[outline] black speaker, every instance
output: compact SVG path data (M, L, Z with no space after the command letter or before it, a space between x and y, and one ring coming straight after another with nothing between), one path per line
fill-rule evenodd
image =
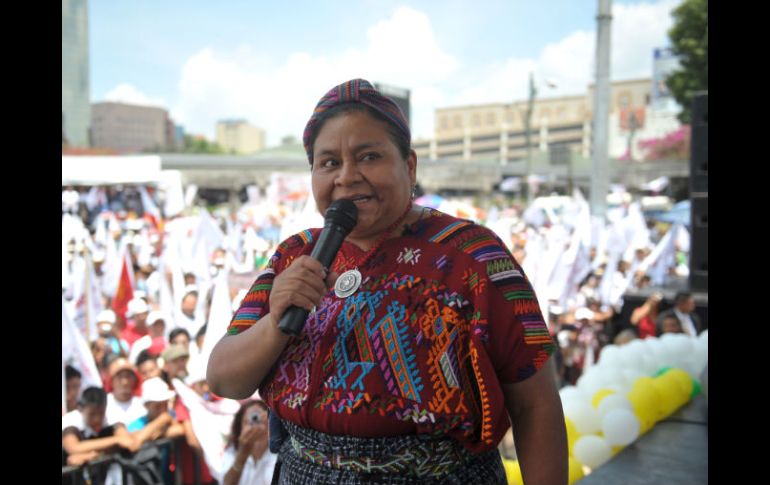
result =
M708 291L708 193L694 193L691 198L691 236L690 259L690 274L689 278L691 291Z
M692 124L690 174L691 230L690 265L690 290L695 292L699 291L708 292L708 92L699 92L694 95L692 107Z
M692 109L692 118L690 174L690 193L703 192L708 192L708 94L701 92L694 95Z

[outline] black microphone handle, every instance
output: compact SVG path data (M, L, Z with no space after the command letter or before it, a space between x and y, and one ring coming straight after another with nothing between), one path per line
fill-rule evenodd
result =
M348 232L337 224L331 223L325 225L316 244L313 249L310 256L320 262L324 268L328 270L335 258ZM282 317L278 325L279 329L285 334L297 336L302 330L309 315L309 311L301 307L291 306L286 311Z

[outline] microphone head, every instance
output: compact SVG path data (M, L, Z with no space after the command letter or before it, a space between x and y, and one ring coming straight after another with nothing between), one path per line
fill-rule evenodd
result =
M348 233L354 228L357 222L358 210L354 202L347 199L340 199L333 202L328 208L325 213L325 225L334 224L340 226Z

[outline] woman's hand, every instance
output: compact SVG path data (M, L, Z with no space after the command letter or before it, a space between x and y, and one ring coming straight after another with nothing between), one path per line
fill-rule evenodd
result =
M296 306L311 311L315 306L320 306L323 296L327 291L327 274L321 263L306 254L297 258L291 265L275 278L269 299L270 311L276 321L280 321L281 317L290 306Z

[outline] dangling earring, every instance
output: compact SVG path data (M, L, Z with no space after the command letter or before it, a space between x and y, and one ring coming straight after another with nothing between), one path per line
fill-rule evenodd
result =
M412 185L411 188L411 200L414 200L416 197L416 185Z

